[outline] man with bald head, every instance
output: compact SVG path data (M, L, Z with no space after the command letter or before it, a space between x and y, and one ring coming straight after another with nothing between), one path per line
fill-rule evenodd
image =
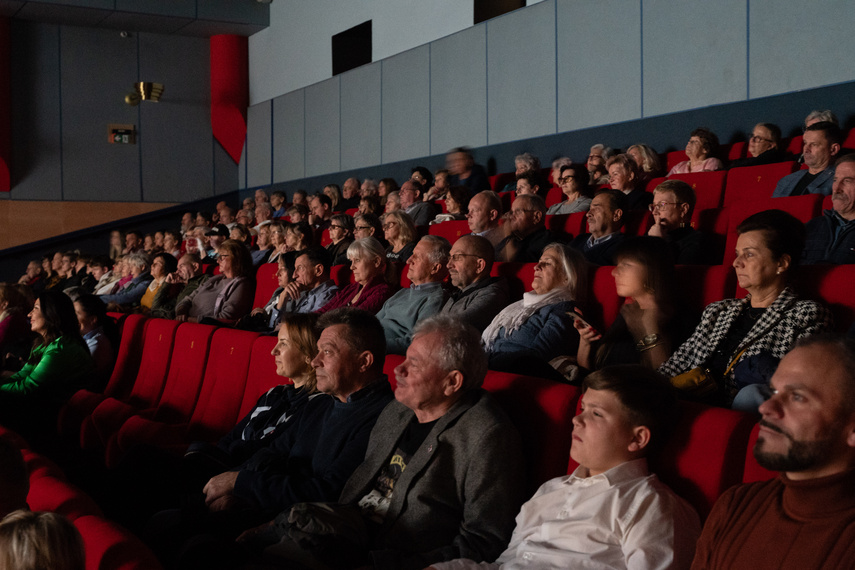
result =
M451 249L448 265L450 280L455 289L439 313L450 315L473 326L481 333L498 313L509 304L509 289L504 277L490 277L495 255L494 248L488 239L475 235L466 235L457 239Z
M733 487L725 492L714 505L698 543L692 569L754 570L760 568L802 568L825 569L850 568L855 560L855 341L828 334L804 338L781 361L770 381L770 396L760 407L759 434L752 453L760 466L780 473L775 479Z
M505 237L499 226L499 221L502 216L502 207L501 200L495 192L487 190L478 193L470 200L466 216L469 228L473 235L481 236L489 240L495 248Z

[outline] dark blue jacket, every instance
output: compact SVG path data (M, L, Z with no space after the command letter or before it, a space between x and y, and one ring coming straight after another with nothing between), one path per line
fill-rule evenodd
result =
M388 380L384 377L352 395L347 402L325 396L314 398L307 403L297 429L288 429L282 437L278 437L270 446L259 451L241 467L235 485L234 494L271 517L298 502L331 501L337 500L347 480L364 458L370 434L381 411L394 397Z
M855 223L848 223L840 230L840 234L835 242L835 234L838 224L842 221L833 210L824 210L823 216L810 220L806 225L806 242L802 260L804 264L828 263L835 264L855 264Z

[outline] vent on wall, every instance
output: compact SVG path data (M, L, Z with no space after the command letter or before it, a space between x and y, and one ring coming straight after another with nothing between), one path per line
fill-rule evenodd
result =
M332 72L334 76L368 63L372 62L372 21L370 20L332 36Z
M512 11L526 6L526 0L474 0L474 13L473 24L477 24L482 22Z

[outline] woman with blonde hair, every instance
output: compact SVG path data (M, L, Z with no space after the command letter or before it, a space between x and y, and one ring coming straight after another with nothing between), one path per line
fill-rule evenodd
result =
M389 245L386 249L386 256L389 261L397 262L402 264L407 262L415 247L417 239L417 231L413 222L412 218L401 210L396 210L385 215L383 219L383 224L384 236Z
M19 510L11 513L0 521L0 570L85 570L85 556L83 540L79 532L69 520L60 514L49 512L35 512Z
M654 178L662 175L663 171L658 153L651 147L643 143L639 143L629 147L626 152L636 163L640 170L640 178L641 182L646 183Z
M380 243L373 236L356 240L348 247L347 256L351 263L351 268L354 282L342 289L325 305L316 312L323 313L340 307L349 306L376 313L385 302L393 294L393 289L389 283L390 266L387 262L386 255Z

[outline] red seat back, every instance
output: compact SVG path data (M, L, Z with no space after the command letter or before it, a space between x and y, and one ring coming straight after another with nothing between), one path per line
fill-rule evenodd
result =
M264 307L278 287L278 263L267 263L260 265L256 273L256 288L252 308Z
M172 353L174 339L179 323L173 320L159 319L150 319L146 326L143 350L138 372L134 382L129 401L138 406L146 407L155 405L160 398L166 378Z
M774 190L779 180L795 171L797 167L795 160L765 165L732 168L728 171L724 199L724 207L740 202L771 198Z
M192 323L183 323L178 329L174 341L173 352L163 393L157 405L156 419L160 421L175 422L184 422L189 419L198 398L209 350L211 338L216 328L212 326Z
M565 198L565 196L560 188L561 187L553 187L548 190L545 199L545 203L547 208L553 205L561 203Z
M669 151L666 155L666 172L670 172L673 167L682 162L683 162L689 159L684 150Z
M677 179L685 182L693 188L696 196L696 202L695 209L718 208L722 206L725 183L727 176L727 171L720 171L677 174L668 178Z
M585 319L598 328L601 333L606 331L611 325L619 313L623 300L617 293L612 272L615 266L602 266L595 269L591 278L592 295L589 295L589 302L586 306L589 313L597 312L597 314L585 314ZM603 327L599 329L597 322Z
M491 270L491 276L505 277L508 282L511 301L521 299L524 292L530 289L534 274L536 263L500 262L495 262Z
M87 570L161 570L162 566L151 550L134 535L115 524L99 516L84 516L73 521L81 535L85 546L86 566Z
M248 369L246 386L241 400L238 418L242 418L253 409L259 397L276 385L289 383L288 379L282 377L277 374L274 359L271 353L277 342L277 338L272 336L259 336L253 344Z
M803 150L803 135L799 135L794 137L793 137L788 141L786 140L782 141L786 153L793 156L798 156L802 154Z
M514 172L510 172L508 173L502 173L490 176L488 179L491 187L493 191L499 192L508 184L515 181L516 177Z
M428 234L443 237L449 241L453 245L456 240L460 237L471 233L467 220L454 220L430 225L429 227Z
M577 236L586 232L587 223L586 212L578 212L573 214L555 215L546 216L546 225L549 230L556 234L564 234L572 238Z
M95 502L78 488L64 479L48 475L30 480L30 488L27 498L27 502L32 511L47 511L59 513L72 520L88 515L99 515L104 514Z
M736 227L750 215L766 210L773 209L782 210L791 214L805 223L820 214L824 196L819 194L809 194L801 196L780 198L770 198L763 200L740 202L729 207L728 235L725 247L724 264L730 265L735 258L735 250L737 238Z
M190 422L190 434L194 440L213 441L225 434L237 423L243 397L245 393L249 363L254 342L259 335L251 332L221 328L214 333L202 385Z
M855 265L809 265L800 268L795 281L795 288L803 296L820 302L833 313L837 331L845 334L849 327L855 320L855 297L852 293L852 287L855 282Z
M676 267L677 282L681 284L679 292L687 307L698 314L710 303L734 297L736 286L735 274L732 268L727 266L713 266L683 265Z
M127 398L131 391L141 361L144 343L146 325L149 320L144 315L132 314L126 316L122 330L120 343L113 371L104 391L106 395L121 399Z
M732 161L741 159L747 157L747 142L743 141L739 141L728 145L724 145L724 151L722 154L726 156L728 161Z
M341 265L335 265L331 267L331 279L342 289L353 282L351 267L349 264L343 264Z

